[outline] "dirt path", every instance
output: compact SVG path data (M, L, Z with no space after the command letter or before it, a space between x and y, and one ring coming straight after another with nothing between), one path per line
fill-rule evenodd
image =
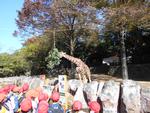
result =
M123 80L121 78L109 76L110 75L98 74L92 74L92 80L98 81L101 82L99 81L104 81L113 80L117 82L122 82ZM141 86L146 88L150 88L150 81L138 81Z

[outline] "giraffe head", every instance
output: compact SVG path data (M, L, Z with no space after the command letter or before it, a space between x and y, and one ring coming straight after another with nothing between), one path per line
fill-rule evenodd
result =
M59 52L60 59L61 58L65 56L67 54L63 52Z

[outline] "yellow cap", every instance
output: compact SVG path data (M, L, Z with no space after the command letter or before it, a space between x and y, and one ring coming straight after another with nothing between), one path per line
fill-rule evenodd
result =
M6 111L7 111L5 107L2 106L2 108L0 112L1 113L6 113Z

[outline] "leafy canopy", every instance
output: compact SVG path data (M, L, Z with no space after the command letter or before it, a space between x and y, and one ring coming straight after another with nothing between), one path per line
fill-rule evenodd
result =
M57 48L52 49L49 53L48 58L47 56L46 61L48 61L48 65L47 63L48 68L52 69L52 67L53 69L55 65L59 65L61 60L60 59L59 52Z

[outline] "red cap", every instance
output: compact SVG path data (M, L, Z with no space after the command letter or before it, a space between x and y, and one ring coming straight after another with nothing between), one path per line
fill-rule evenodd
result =
M0 90L0 93L3 93L4 91L4 89L2 87Z
M32 107L32 105L31 98L26 98L21 102L20 106L22 111L26 112L30 110Z
M11 91L14 89L15 85L14 84L10 84L9 87Z
M0 91L0 93L7 94L8 92L3 88L1 88Z
M11 92L10 91L10 86L8 85L6 86L5 86L3 90L7 93Z
M43 93L45 94L44 98L46 101L49 97L47 93Z
M49 105L47 101L40 101L38 109L38 113L48 113L48 107Z
M90 109L96 113L99 113L100 109L100 104L96 101L92 101L88 103Z
M23 88L20 88L19 91L19 93L22 93L23 92Z
M73 110L77 111L81 109L82 109L82 103L79 101L74 101L73 106Z
M54 102L58 102L60 97L60 94L57 92L53 92L51 96L51 98L53 101Z
M28 83L24 83L22 87L23 91L27 91L29 88L29 84Z
M25 93L25 95L26 97L35 98L39 96L39 92L33 89L29 90Z
M48 94L44 93L40 93L40 95L38 97L39 102L43 100L47 100L48 98Z

